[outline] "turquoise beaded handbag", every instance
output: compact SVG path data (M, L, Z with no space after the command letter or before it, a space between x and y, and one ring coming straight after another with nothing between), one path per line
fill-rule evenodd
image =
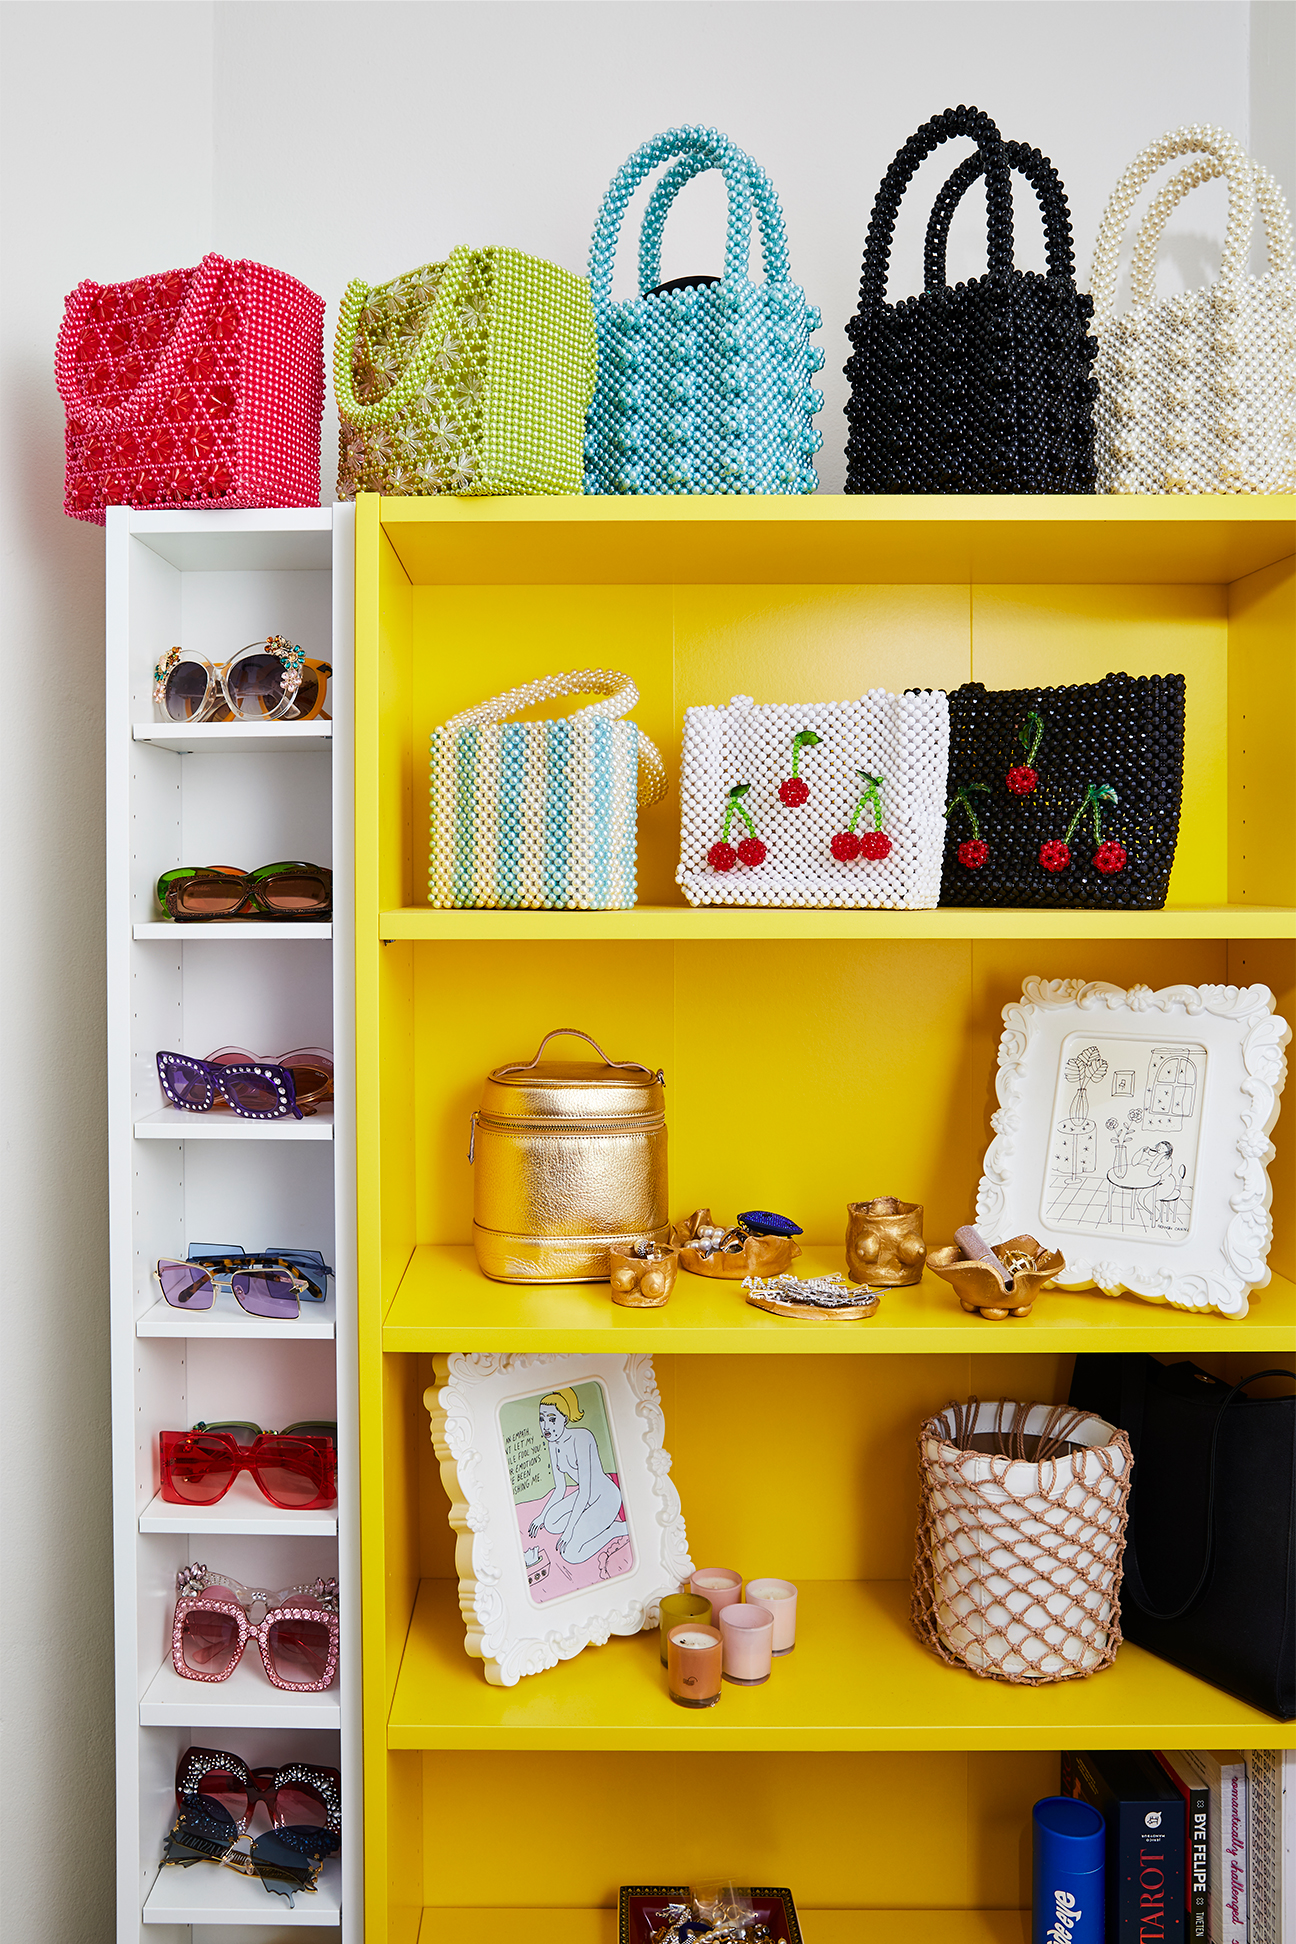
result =
M753 160L716 130L684 127L657 136L637 150L617 172L601 205L591 244L589 268L598 344L598 376L587 420L585 493L811 493L818 483L812 460L823 439L811 423L824 398L808 381L823 365L824 353L808 341L822 319L790 276L782 213L768 177ZM664 222L677 193L695 174L720 169L729 191L724 276L679 279L658 288ZM612 269L624 212L636 188L658 164L679 158L656 185L643 220L640 243L639 298L613 302ZM753 208L761 237L764 281L752 283L747 272Z

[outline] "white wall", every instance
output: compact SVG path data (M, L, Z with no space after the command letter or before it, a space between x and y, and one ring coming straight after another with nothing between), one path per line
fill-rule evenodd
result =
M51 368L63 296L81 276L116 279L195 260L206 248L261 258L296 273L335 305L350 275L380 280L468 241L510 243L582 270L594 213L611 173L639 140L680 121L717 125L760 158L784 201L794 272L825 313L824 489L842 487L844 321L854 306L865 225L881 173L906 135L945 105L972 101L1055 160L1070 194L1082 281L1109 186L1142 143L1181 121L1220 122L1246 141L1254 114L1259 152L1291 193L1292 4L1121 0L943 4L548 4L106 4L4 6L2 383L0 720L4 731L3 1171L5 1598L5 1934L19 1944L99 1944L111 1937L111 1771L102 945L102 534L61 515L62 417ZM1181 207L1166 246L1165 284L1201 278L1218 257L1222 192L1216 184ZM713 183L690 187L667 234L665 274L719 267L721 217ZM922 224L954 152L924 166L897 231L895 290L918 288ZM984 198L975 194L957 222L949 260L954 278L978 269ZM1019 200L1022 263L1041 261L1029 197ZM330 420L325 437L326 498L337 448Z

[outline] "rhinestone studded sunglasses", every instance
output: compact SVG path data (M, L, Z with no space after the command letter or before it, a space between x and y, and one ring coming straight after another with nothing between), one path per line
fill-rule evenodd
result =
M291 1907L295 1893L314 1890L323 1861L339 1849L341 1830L341 1779L337 1770L303 1762L251 1769L236 1754L192 1746L181 1756L176 1773L177 1819L167 1839L163 1862L185 1868L202 1861L230 1866L245 1875L259 1877L268 1892L285 1897ZM253 1838L247 1835L258 1807L265 1809L271 1831Z
M332 873L330 868L303 861L281 861L247 872L232 866L176 867L165 872L158 878L156 890L158 906L179 923L212 922L237 918L281 921L316 920L331 916Z
M172 1051L159 1051L156 1057L158 1074L164 1097L174 1107L197 1113L210 1111L220 1098L240 1117L256 1120L282 1119L290 1115L302 1120L304 1111L297 1105L293 1077L284 1066L269 1062L243 1061L228 1065L216 1064Z
M276 1592L248 1587L197 1564L182 1568L177 1575L177 1601L173 1618L172 1659L176 1672L184 1678L213 1683L226 1681L239 1663L248 1641L255 1639L268 1680L283 1692L320 1692L331 1686L336 1674L338 1651L337 1581L323 1578L310 1585L293 1586ZM259 1606L262 1617L255 1621L250 1615Z
M293 1049L268 1059L263 1059L244 1048L224 1046L206 1055L208 1065L227 1068L248 1065L275 1065L287 1071L292 1079L296 1104L308 1111L333 1098L333 1059L329 1049L310 1047Z
M247 1471L266 1501L284 1510L319 1510L336 1502L336 1427L314 1423L292 1424L279 1433L265 1432L252 1425L199 1425L186 1432L163 1431L159 1434L161 1461L161 1498L169 1504L212 1505L223 1499L241 1473Z
M162 719L179 722L329 719L323 709L331 664L306 658L300 646L291 644L282 636L271 635L264 642L246 645L226 663L214 663L174 645L154 670L153 700Z

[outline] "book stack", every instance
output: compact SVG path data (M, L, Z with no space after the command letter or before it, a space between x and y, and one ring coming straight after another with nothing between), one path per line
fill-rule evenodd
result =
M1067 1752L1062 1755L1061 1792L1091 1802L1103 1815L1107 1827L1106 1944L1292 1944L1296 1944L1296 1751L1174 1751L1156 1752Z

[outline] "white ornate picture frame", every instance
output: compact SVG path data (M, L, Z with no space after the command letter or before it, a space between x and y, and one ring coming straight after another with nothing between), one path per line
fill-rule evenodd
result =
M992 1243L1026 1232L1067 1258L1057 1286L1137 1296L1184 1309L1245 1316L1249 1292L1269 1282L1271 1130L1277 1118L1291 1032L1267 986L1174 986L1163 989L1026 978L1021 1000L1004 1008L996 1085L999 1103L978 1192L976 1222Z
M538 1355L502 1353L437 1356L437 1384L424 1392L435 1448L449 1497L467 1653L483 1661L487 1681L507 1688L611 1637L657 1626L661 1597L676 1592L693 1571L678 1494L669 1476L671 1459L664 1447L664 1419L650 1355Z

